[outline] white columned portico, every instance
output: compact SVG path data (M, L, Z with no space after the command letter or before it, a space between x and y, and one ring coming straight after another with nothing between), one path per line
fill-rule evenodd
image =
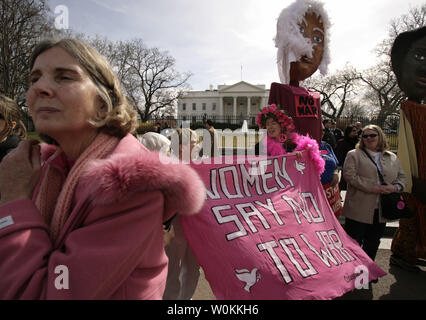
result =
M206 113L208 117L217 117L217 121L236 123L238 117L249 118L257 115L257 108L261 108L266 106L268 102L268 96L269 92L264 85L255 85L242 81L231 85L218 85L217 90L212 90L211 86L210 90L196 91L187 91L183 97L179 99L178 106L178 116L186 119L201 115L201 111ZM198 111L194 111L191 106L196 104ZM198 106L203 106L208 107L203 110ZM244 113L244 108L245 104L247 108L246 113ZM252 112L251 108L252 103L254 107ZM231 117L235 120L230 121ZM207 112L211 110L211 114Z
M234 96L233 99L233 112L234 122L237 114L237 97Z
M249 96L246 98L248 99L247 102L247 117L251 116L250 115L251 103L251 97Z
M265 97L262 97L261 100L261 104L260 108L263 109L263 106L264 108L267 104L267 101Z

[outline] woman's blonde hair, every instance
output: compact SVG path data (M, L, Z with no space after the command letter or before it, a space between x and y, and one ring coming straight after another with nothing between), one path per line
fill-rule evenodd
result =
M21 112L16 102L13 100L1 94L0 95L0 119L3 119L5 121L5 125L4 129L0 133L0 141L2 141L9 136L15 134L21 139L26 139L27 133L26 128L21 119ZM13 122L17 123L14 127Z
M360 140L357 144L356 147L358 149L365 149L365 145L364 140L362 136L366 130L370 130L374 131L378 134L378 138L377 151L381 152L389 150L389 145L387 141L387 139L382 129L378 126L373 124L369 124L362 129Z
M131 109L124 94L119 80L106 58L96 51L93 47L81 40L68 38L62 39L48 39L41 42L37 45L32 54L30 62L30 69L32 69L36 59L39 55L53 47L59 47L63 49L80 63L94 83L97 89L99 97L103 102L103 106L106 112L100 114L94 119L88 119L89 123L98 128L103 132L113 136L123 137L128 133L133 133L137 126L137 120L135 111Z

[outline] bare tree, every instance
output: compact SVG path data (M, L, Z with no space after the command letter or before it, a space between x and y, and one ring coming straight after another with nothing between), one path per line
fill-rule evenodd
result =
M390 60L390 51L393 43L398 34L407 31L415 29L426 25L426 3L417 7L412 7L407 14L404 14L397 18L391 20L388 31L388 37L385 39L377 46L376 51L377 56L385 59L386 60Z
M354 90L356 87L356 83L359 78L359 75L355 69L350 65L346 65L343 69L325 77L313 77L306 80L303 85L310 90L320 93L321 97L321 105L322 113L326 116L333 119L337 119L341 117L349 101L352 101L355 97Z
M382 61L375 66L365 71L361 76L362 81L367 84L369 90L367 92L364 97L368 101L370 101L372 106L377 105L378 107L375 115L380 119L382 119L382 125L388 116L398 116L400 104L405 98L403 92L399 89L396 78L388 62Z
M346 118L351 118L355 119L360 118L367 118L369 115L366 106L359 101L348 101L346 104L345 108L341 115L341 117Z
M28 87L29 62L31 53L35 45L42 37L53 32L53 19L50 17L49 8L45 0L2 0L0 6L0 92L17 101L22 106L24 105L25 93Z
M399 116L400 103L405 99L404 93L399 89L396 78L391 67L390 54L392 45L397 35L403 32L411 30L425 25L426 19L426 4L417 7L411 8L408 13L392 20L389 27L389 36L385 39L377 46L376 50L377 56L381 59L378 63L361 74L361 79L366 85L367 91L365 95L365 99L370 102L372 107L376 107L375 117L377 116L379 125L383 126L386 122L389 116Z
M145 45L142 39L135 39L127 41L112 42L105 37L100 36L88 37L83 34L78 34L73 36L75 36L89 43L108 59L119 78L126 93L129 102L138 113L142 121L146 121L152 118L160 118L175 117L177 106L177 101L182 95L184 91L189 89L187 82L191 74L189 73L180 73L175 70L175 59L167 52L161 51L157 48L150 48Z
M175 59L167 52L161 51L157 48L148 48L141 39L134 39L130 41L115 43L113 47L110 51L109 56L126 91L128 98L137 111L142 121L148 121L153 115L170 114L170 107L175 108L178 100L182 95L184 91L188 89L187 81L191 75L190 73L181 74L175 70Z

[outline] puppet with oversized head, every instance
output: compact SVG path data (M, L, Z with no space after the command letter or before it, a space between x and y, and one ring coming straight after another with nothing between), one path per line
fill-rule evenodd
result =
M268 104L276 104L286 111L288 115L292 117L297 131L302 134L308 134L320 143L322 134L321 117L321 107L319 94L311 92L304 88L299 86L300 82L308 78L319 69L321 74L325 74L330 61L329 48L329 34L330 22L321 2L310 0L298 0L282 10L277 23L277 32L274 43L277 48L277 59L278 71L281 83L272 83Z
M407 98L401 105L399 130L398 135L398 156L408 179L408 185L406 190L410 208L415 211L415 217L408 219L400 219L399 227L393 239L392 246L391 264L397 265L411 271L420 271L416 264L418 262L417 258L426 258L426 129L426 34L426 26L417 29L401 33L396 38L392 46L391 55L392 68L396 76L399 87L406 94Z

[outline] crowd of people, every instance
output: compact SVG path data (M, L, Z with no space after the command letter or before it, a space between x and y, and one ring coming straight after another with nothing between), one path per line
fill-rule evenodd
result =
M26 138L26 131L17 103L1 94L0 103L0 299L192 299L200 274L200 267L186 240L180 224L180 216L196 214L202 208L206 196L204 184L194 169L184 163L195 159L201 153L193 151L198 141L197 133L189 129L178 129L178 146L159 133L164 124L158 123L156 131L145 134L139 141L134 135L137 124L136 115L129 105L116 75L107 60L84 41L69 39L43 40L35 47L30 60L30 77L26 100L37 132L42 142ZM402 219L393 243L391 263L411 271L418 271L415 260L424 256L425 174L424 124L425 104L424 76L419 79L417 70L423 70L426 27L398 36L392 51L392 64L400 86L408 98L401 111L402 131L401 149L397 156L390 151L383 130L376 125L349 124L344 131L336 128L333 120L321 120L321 110L309 118L290 115L284 104L270 103L260 111L256 119L259 128L266 129L266 134L255 146L256 153L270 157L307 152L323 185L330 184L346 191L342 214L345 218L345 230L361 246L371 259L375 259L386 222L382 214L380 195L396 192L410 192L410 206L416 213L413 219ZM323 71L328 63L328 19L320 4L297 1L290 9L297 10L303 19L288 18L288 11L283 10L279 24L299 22L295 37L277 36L279 71L284 83L273 87L274 100L295 102L293 94L312 96L313 107L319 106L317 97L299 86L299 82L312 75L318 67ZM206 122L209 135L201 156L219 156L215 147L217 139L212 122ZM57 266L66 266L72 274L67 282L57 283ZM297 51L287 52L289 43L302 39L307 45ZM159 161L159 153L179 160L166 163ZM385 185L380 182L377 169L383 174Z

